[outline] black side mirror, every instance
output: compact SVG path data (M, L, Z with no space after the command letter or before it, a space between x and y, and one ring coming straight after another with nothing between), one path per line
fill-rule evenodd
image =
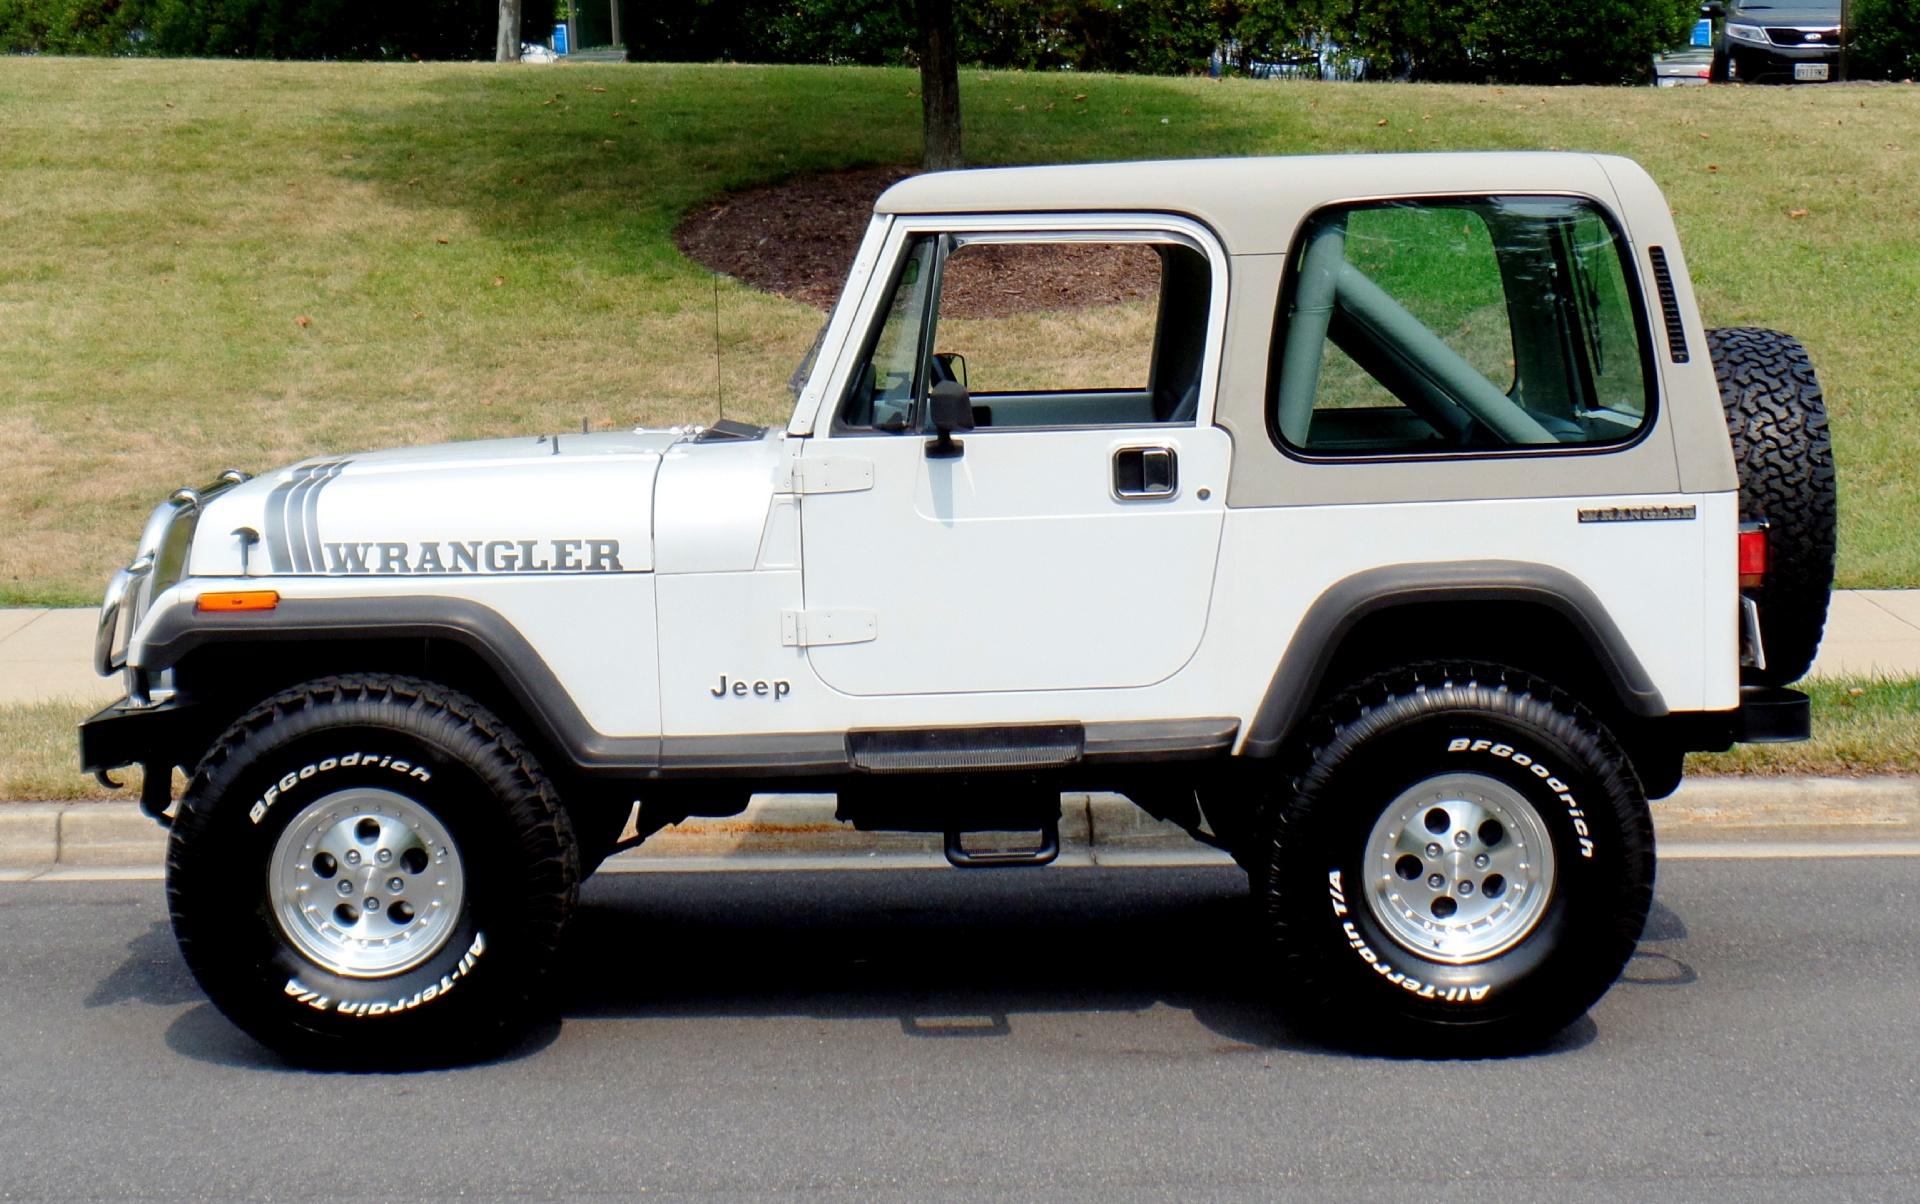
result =
M964 387L968 384L966 359L961 353L937 352L932 356L933 376L934 381L956 381Z
M951 438L954 431L971 431L974 426L971 400L966 388L956 381L943 381L933 386L929 394L929 417L937 437L925 443L927 458L957 458L963 454L963 444Z

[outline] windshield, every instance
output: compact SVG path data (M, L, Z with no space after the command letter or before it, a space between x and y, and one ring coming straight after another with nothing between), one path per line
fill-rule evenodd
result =
M820 351L828 326L828 321L823 321L809 349L795 369L788 382L788 390L797 402L809 376Z

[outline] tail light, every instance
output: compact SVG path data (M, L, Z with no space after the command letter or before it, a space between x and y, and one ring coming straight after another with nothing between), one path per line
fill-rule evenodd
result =
M1767 528L1764 523L1743 523L1738 535L1738 564L1739 584L1740 588L1754 588L1764 585L1768 564Z

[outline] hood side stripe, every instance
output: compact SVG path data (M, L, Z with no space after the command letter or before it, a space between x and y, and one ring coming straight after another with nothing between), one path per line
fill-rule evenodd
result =
M304 517L306 501L333 463L327 461L310 466L306 476L291 492L287 498L285 519L288 529L288 538L294 570L302 574L315 572L317 567L313 562L312 549L308 543Z
M320 493L334 480L338 477L349 461L340 460L332 463L323 470L312 488L305 496L302 509L302 532L314 572L326 572L326 567L317 518L317 505Z
M284 574L292 571L292 564L286 529L286 509L288 497L292 490L305 481L311 469L300 469L274 487L266 502L266 542L274 572Z

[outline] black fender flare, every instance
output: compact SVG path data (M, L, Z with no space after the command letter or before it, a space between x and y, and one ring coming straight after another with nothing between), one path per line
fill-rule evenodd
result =
M1367 570L1337 581L1315 600L1298 625L1252 721L1242 751L1249 757L1269 757L1278 752L1310 706L1345 638L1361 620L1385 610L1431 602L1503 601L1545 606L1566 619L1579 634L1616 691L1620 704L1631 715L1650 719L1668 715L1668 707L1630 645L1593 591L1565 570L1528 562L1488 560L1390 565Z
M660 737L611 737L596 732L537 650L510 621L488 606L456 597L282 598L274 610L231 614L202 612L179 606L159 616L143 643L142 668L150 672L174 666L197 649L218 644L300 641L442 640L462 646L477 656L534 724L548 745L568 755L579 772L627 773L660 765Z

